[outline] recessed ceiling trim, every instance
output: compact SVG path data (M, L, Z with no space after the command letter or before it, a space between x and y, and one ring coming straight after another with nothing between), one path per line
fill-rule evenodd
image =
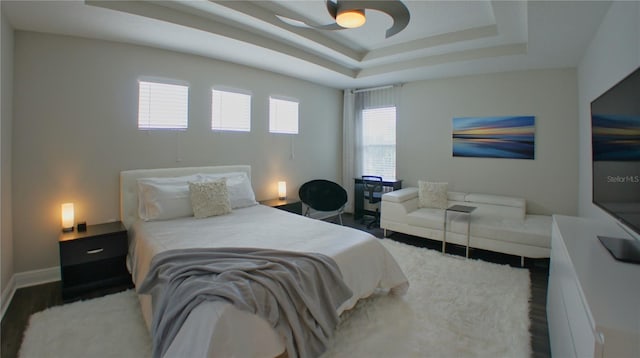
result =
M441 64L473 60L487 58L491 58L516 55L523 55L527 53L527 43L521 43L468 50L459 51L450 53L428 56L416 59L389 64L371 67L363 69L357 74L357 78L364 78L372 76L413 69L423 67L433 66Z
M323 32L327 39L323 42L312 40L317 36L310 29L306 38L288 29L218 4L217 0L153 0L120 2L133 6L146 7L145 11L114 11L116 2L107 1L104 6L89 6L100 2L96 0L50 1L2 1L2 11L15 30L31 31L106 40L165 49L240 64L299 78L335 88L369 87L382 84L469 74L521 69L565 67L575 66L610 5L606 2L538 1L508 1L490 0L468 1L405 1L412 15L412 23L392 40L381 40L390 23L385 15L375 10L367 14L367 25L355 30ZM331 16L327 14L324 0L293 1L287 0L252 1L249 5L258 6L275 15L267 5L273 3L319 23L331 22ZM474 29L496 24L498 35L438 45L436 34L452 34L467 29ZM411 50L407 42L423 40L429 48ZM403 45L408 51L382 56L385 51L403 50ZM366 60L357 59L357 53L363 54L372 49ZM350 57L342 54L346 48L352 50Z
M301 16L271 1L261 1L258 3L251 1L208 0L220 5L258 19L308 40L320 45L352 60L358 62L362 60L364 53L348 47L334 40L329 38L321 31L309 28L304 28L288 25L281 20L276 14L289 18Z
M357 73L357 69L331 60L277 40L250 32L245 28L237 27L225 19L212 14L207 18L183 12L167 7L145 2L86 0L85 4L155 19L203 31L240 41L309 62L335 72L354 78Z
M363 62L387 57L396 56L409 52L417 51L458 42L473 40L482 38L491 37L498 35L498 30L496 25L489 25L478 27L454 32L436 35L416 40L389 46L369 51L362 59Z

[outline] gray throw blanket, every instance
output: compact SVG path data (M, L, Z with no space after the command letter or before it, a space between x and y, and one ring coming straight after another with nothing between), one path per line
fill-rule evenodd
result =
M241 310L256 314L264 319L280 334L285 337L288 357L316 357L325 351L329 340L334 334L338 321L337 308L353 294L343 281L341 272L333 259L321 254L305 253L249 248L226 248L204 249L197 248L166 251L154 256L149 273L138 289L139 293L152 294L153 314L152 332L154 357L162 357L168 348L192 309L204 301L222 301L231 303Z

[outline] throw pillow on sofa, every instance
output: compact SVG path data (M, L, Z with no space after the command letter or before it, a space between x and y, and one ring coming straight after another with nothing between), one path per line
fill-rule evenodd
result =
M418 191L419 207L424 208L431 208L446 209L448 204L447 190L448 184L447 182L431 182L419 180L418 183L419 189Z

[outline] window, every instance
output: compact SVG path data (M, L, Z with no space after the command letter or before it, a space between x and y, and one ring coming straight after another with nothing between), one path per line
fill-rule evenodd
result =
M186 129L188 121L188 86L183 85L155 82L139 81L139 96L138 129Z
M364 174L381 176L386 179L395 179L396 173L396 106L362 110L362 140L363 150L362 157Z
M269 130L271 133L275 133L298 134L298 109L299 105L298 101L269 97Z
M227 91L212 89L212 113L211 126L212 130L225 131L240 131L249 132L251 125L251 95L246 93L241 93L237 91Z

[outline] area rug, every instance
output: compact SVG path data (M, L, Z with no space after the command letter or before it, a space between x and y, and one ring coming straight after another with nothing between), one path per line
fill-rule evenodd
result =
M343 314L335 338L323 358L349 357L529 357L531 353L529 329L529 313L530 280L528 271L481 261L441 255L436 251L415 247L384 239L383 243L397 260L410 280L411 287L405 297L375 295L359 302L355 308ZM20 358L61 357L150 357L150 338L145 328L134 292L132 290L100 298L51 308L32 315L20 352Z

